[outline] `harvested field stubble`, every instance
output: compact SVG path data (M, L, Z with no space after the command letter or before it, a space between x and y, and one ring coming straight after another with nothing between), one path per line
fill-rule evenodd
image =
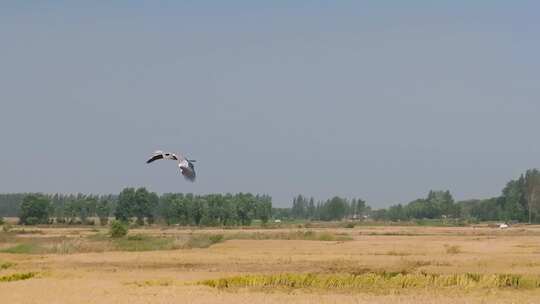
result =
M540 272L539 252L540 235L538 226L519 227L519 231L466 227L372 227L359 225L352 228L266 229L181 229L159 228L131 229L128 236L112 240L105 229L33 228L19 234L20 226L8 232L0 232L0 278L0 298L3 303L53 303L61 301L68 303L164 303L179 302L202 303L393 303L535 303L540 296L539 280ZM28 273L40 274L24 279Z

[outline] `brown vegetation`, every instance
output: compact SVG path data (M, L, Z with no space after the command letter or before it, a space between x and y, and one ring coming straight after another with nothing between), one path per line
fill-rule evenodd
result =
M486 227L380 227L358 226L354 228L254 229L132 229L126 237L115 239L108 237L106 229L66 228L35 228L31 230L14 227L8 232L0 232L0 266L0 277L5 278L0 284L0 298L7 303L79 302L90 303L166 303L184 301L195 303L311 303L316 302L365 303L478 303L533 302L540 297L540 288L535 288L540 272L537 250L540 243L540 227L529 226L503 231ZM221 280L230 281L235 292L222 292L209 286Z

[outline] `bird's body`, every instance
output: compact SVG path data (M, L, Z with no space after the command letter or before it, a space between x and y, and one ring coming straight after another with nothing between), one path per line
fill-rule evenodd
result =
M178 161L178 166L180 169L182 175L189 181L194 182L196 177L196 175L193 163L196 160L190 160L181 155L177 155L173 153L160 151L155 151L153 155L147 162L148 163L161 159L167 159L174 160Z

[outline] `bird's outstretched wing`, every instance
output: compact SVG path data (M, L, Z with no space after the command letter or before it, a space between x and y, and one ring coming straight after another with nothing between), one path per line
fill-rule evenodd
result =
M193 182L195 181L196 175L193 163L196 160L189 160L183 156L179 154L179 155L172 153L160 151L156 151L151 158L146 161L146 163L151 163L157 160L164 159L169 159L178 161L178 165L182 174L186 180Z
M156 160L163 159L163 155L159 154L160 155L155 155L146 161L146 163L150 163Z
M166 159L177 160L179 159L178 156L173 153L159 151L155 151L153 155L146 163L150 163L157 160L162 159Z

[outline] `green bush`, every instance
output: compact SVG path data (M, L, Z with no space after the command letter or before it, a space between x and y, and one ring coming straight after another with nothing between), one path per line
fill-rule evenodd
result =
M116 220L111 223L110 232L110 236L114 238L118 238L123 237L126 235L127 235L128 231L127 225L126 225L120 221L116 221Z
M213 235L209 236L209 240L213 243L212 244L218 243L222 241L223 241L224 237L222 234L216 234L218 235Z
M35 225L39 223L39 219L36 217L27 217L25 223L28 225Z

